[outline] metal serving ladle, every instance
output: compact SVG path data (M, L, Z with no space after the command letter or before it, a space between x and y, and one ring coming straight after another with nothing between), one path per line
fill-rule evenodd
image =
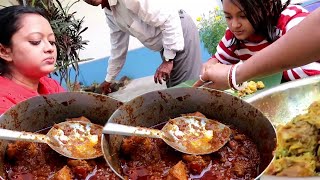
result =
M100 141L103 127L99 125L88 122L78 121L66 121L58 124L53 125L52 127L46 135L37 133L14 131L0 128L0 139L10 140L27 141L31 142L44 143L48 144L51 148L60 154L67 157L75 159L91 159L102 156L103 154L101 149L101 145Z
M188 154L200 155L207 154L217 151L226 144L229 140L231 133L231 129L227 126L219 122L202 117L190 116L184 116L171 119L167 122L161 130L142 127L136 127L113 123L108 123L104 126L103 131L104 134L115 134L129 136L141 136L155 138L160 138L173 148L181 152Z

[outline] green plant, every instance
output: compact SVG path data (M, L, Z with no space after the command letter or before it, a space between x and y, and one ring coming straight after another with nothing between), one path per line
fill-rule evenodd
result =
M76 12L69 13L70 9L74 4L79 2L81 0L77 0L70 4L67 4L64 8L59 0L19 0L20 4L34 7L38 7L44 10L49 20L56 37L58 53L55 72L53 74L58 76L60 79L60 85L64 81L66 85L69 90L74 90L74 84L78 83L77 79L79 75L79 62L89 60L87 59L81 60L79 57L79 51L84 48L88 41L82 39L81 33L87 30L87 27L83 28L82 26L83 22L83 18L81 19L76 19L74 15ZM75 73L74 79L71 80L71 73L72 69Z
M226 30L227 26L223 13L217 5L211 12L210 10L208 14L203 14L202 16L197 18L199 31L201 40L204 44L204 46L211 55L215 54L217 46L224 34Z

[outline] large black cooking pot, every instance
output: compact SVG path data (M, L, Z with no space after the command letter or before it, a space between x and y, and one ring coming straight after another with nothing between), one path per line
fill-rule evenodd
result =
M276 146L276 135L275 130L271 123L260 111L244 101L238 98L221 91L205 89L187 88L171 88L147 93L133 99L122 106L113 113L108 122L112 122L117 123L134 126L149 127L159 124L166 121L170 118L179 117L181 114L194 112L198 111L210 118L219 120L223 123L236 125L235 126L240 130L250 137L256 144L261 156L261 161L259 167L260 176L273 159L273 155L272 153ZM102 145L105 158L109 165L120 178L124 179L119 162L119 151L123 136L117 135L103 135L102 140Z
M36 131L51 126L55 123L63 122L67 118L72 118L84 116L91 120L94 123L104 125L111 115L122 103L112 98L98 94L81 92L66 92L64 93L54 94L43 96L34 97L18 104L9 110L0 117L0 127L3 128L22 131ZM5 140L0 140L0 179L5 177L3 164L5 152L8 142Z

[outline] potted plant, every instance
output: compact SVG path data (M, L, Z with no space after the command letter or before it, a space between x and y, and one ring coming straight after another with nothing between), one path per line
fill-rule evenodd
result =
M217 5L214 9L207 14L203 14L203 15L197 18L198 25L200 36L201 41L204 43L204 46L207 50L209 54L214 55L216 51L216 48L218 44L223 36L226 30L227 26L224 16L223 12L221 10Z

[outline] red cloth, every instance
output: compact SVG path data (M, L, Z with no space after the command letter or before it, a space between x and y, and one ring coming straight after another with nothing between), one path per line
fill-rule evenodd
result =
M0 76L0 114L4 113L7 110L11 107L20 102L35 96L42 95L57 93L61 92L65 92L64 88L60 86L60 84L56 81L48 77L42 77L40 80L39 85L38 92L37 92L26 87L20 85L2 76Z

